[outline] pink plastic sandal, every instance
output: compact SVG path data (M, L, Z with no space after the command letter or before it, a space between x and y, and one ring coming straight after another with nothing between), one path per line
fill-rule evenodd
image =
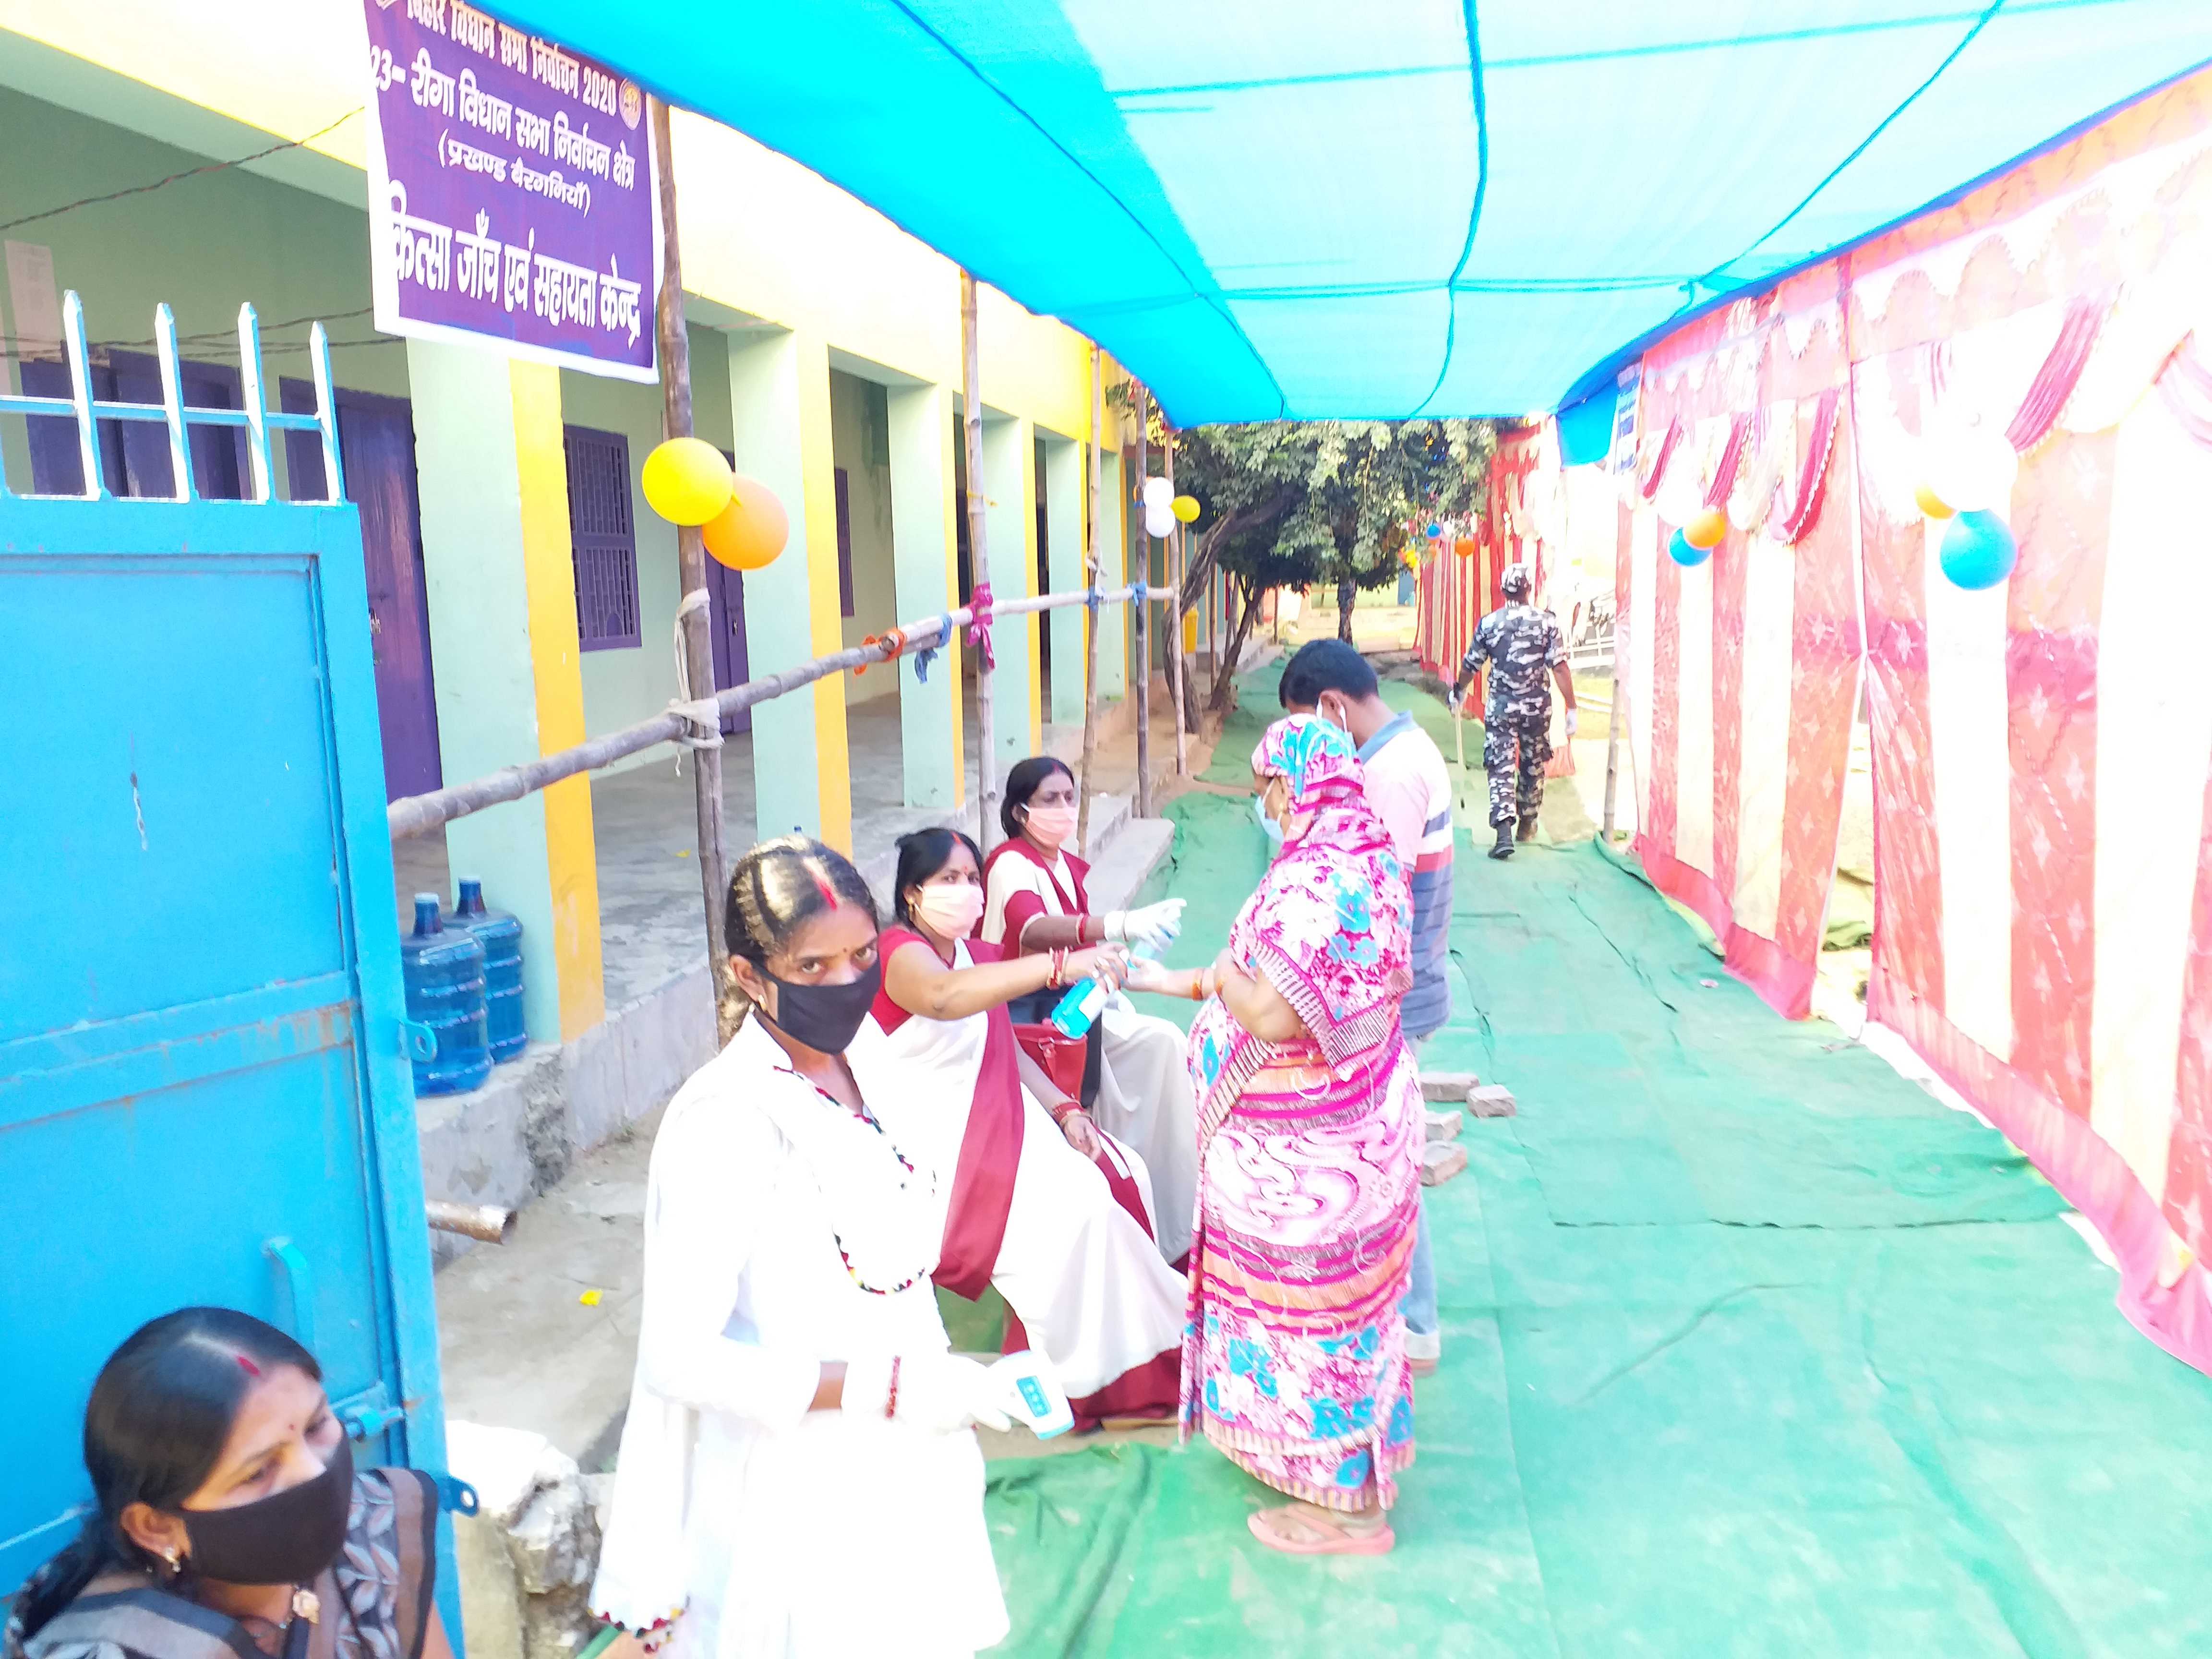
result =
M1395 1533L1387 1524L1370 1533L1350 1530L1326 1510L1296 1504L1255 1512L1248 1517L1248 1528L1261 1544L1283 1553L1301 1556L1377 1556L1389 1553L1395 1546ZM1283 1529L1284 1522L1309 1534L1304 1538L1291 1537Z

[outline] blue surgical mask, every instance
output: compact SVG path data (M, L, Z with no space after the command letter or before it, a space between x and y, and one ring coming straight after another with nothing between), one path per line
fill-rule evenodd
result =
M1285 842L1285 830L1266 810L1264 798L1256 795L1254 799L1254 814L1274 849L1281 849Z

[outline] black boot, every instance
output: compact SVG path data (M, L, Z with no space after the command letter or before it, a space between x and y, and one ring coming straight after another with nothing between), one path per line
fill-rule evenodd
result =
M1497 826L1495 843L1487 856L1501 860L1511 857L1515 850L1515 824L1511 819Z
M1522 842L1532 842L1535 841L1539 826L1537 818L1533 815L1520 818L1516 839Z

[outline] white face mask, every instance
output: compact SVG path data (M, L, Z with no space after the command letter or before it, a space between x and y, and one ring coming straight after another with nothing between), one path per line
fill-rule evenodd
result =
M933 884L919 888L918 914L937 933L957 939L969 936L984 912L986 902L983 890L969 882L953 884Z

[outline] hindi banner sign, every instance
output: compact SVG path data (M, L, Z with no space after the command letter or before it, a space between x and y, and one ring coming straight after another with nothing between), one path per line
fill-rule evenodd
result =
M657 377L654 307L659 282L661 236L655 173L641 89L589 59L504 24L459 0L366 0L370 70L368 172L374 325L387 333L499 346L509 355L608 376L649 382Z

